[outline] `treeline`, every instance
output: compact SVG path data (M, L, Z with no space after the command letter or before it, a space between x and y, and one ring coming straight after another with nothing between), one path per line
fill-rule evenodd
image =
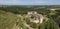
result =
M11 6L7 7L0 7L0 11L1 10L8 12L11 12L17 14L25 14L30 11L37 11L39 13L46 14L50 12L51 11L47 10L47 8L39 8L41 7L37 8L39 7L35 8L33 7L29 7L23 6L25 7L20 6L22 7L16 6Z
M50 13L50 9L48 8L60 8L58 5L58 7L56 6L7 6L5 7L0 7L0 11L1 10L8 12L11 12L17 14L25 14L30 11L37 11L39 13L46 14Z

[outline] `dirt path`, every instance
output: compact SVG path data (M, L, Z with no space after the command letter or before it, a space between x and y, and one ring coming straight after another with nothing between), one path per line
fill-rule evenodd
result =
M20 26L19 28L18 24L15 23L12 29L20 29ZM18 23L19 22L19 18L18 18L16 22ZM20 16L16 16L18 17Z
M20 29L18 26L17 24L17 27L15 23L12 29Z
M34 29L33 28L29 26L31 25L28 25L25 21L24 26L25 26L30 29Z
M31 25L29 25L25 22L24 21L23 25L30 29L35 29L29 26ZM40 23L44 22L42 21L44 20L40 18L44 18L40 15L36 14L37 18L41 19L40 20ZM20 27L17 27L19 26L15 23L12 29L20 29ZM22 16L18 15L17 17L20 17ZM19 22L19 18L17 20L17 22ZM37 21L36 19L35 22ZM38 21L39 21L39 20L38 19Z

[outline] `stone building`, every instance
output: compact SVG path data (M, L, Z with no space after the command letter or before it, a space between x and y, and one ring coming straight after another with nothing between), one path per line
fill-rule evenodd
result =
M43 21L43 16L42 15L37 13L36 11L31 11L33 12L28 12L29 18L30 16L30 21L34 23L42 23ZM33 16L33 20L32 18Z

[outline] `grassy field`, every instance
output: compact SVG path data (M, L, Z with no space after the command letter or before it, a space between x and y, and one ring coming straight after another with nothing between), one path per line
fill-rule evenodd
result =
M0 29L11 29L16 22L17 18L18 17L14 14L9 12L1 11L0 12Z

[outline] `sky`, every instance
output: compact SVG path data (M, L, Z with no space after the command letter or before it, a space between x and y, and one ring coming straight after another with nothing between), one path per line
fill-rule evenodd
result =
M60 5L60 0L0 0L0 5Z

